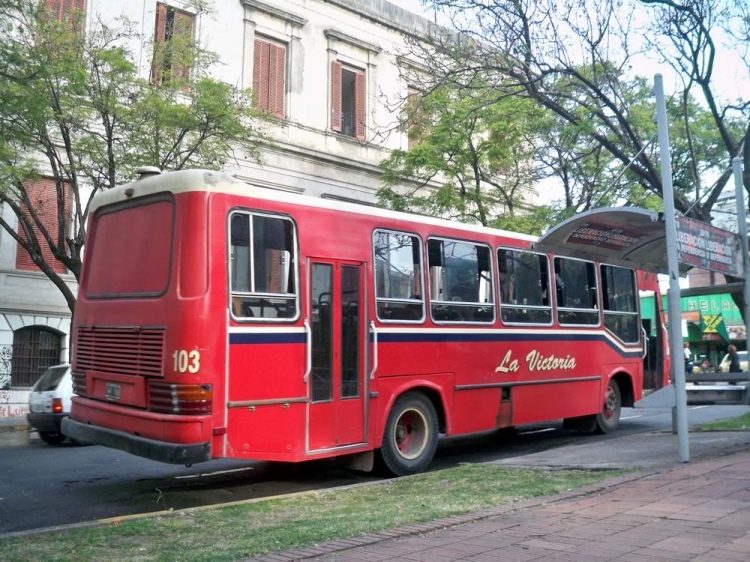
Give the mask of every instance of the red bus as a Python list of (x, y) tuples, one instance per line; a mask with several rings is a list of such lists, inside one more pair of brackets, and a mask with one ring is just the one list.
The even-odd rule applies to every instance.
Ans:
[(223, 457), (296, 462), (345, 454), (370, 467), (376, 451), (397, 476), (421, 471), (431, 462), (440, 434), (452, 436), (564, 418), (566, 426), (605, 433), (617, 429), (621, 407), (642, 398), (644, 341), (640, 322), (637, 277), (632, 269), (533, 251), (530, 236), (322, 199), (259, 189), (220, 173), (194, 170), (150, 176), (96, 195), (91, 204), (86, 251), (72, 333), (72, 368), (76, 397), (63, 429), (66, 435), (167, 463), (190, 464)]

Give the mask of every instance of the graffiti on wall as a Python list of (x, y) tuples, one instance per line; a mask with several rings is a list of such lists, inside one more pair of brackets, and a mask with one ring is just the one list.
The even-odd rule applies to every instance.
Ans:
[(12, 349), (12, 345), (7, 345), (3, 346), (0, 346), (0, 390), (9, 390), (11, 387), (11, 371)]
[(28, 399), (29, 391), (0, 390), (0, 418), (15, 417), (25, 416), (28, 412)]

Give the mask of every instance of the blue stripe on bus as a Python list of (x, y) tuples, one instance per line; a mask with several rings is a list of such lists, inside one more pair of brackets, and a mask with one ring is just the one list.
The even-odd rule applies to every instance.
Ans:
[(304, 332), (284, 333), (229, 333), (229, 343), (241, 345), (244, 344), (297, 344), (306, 342), (306, 335)]
[[(628, 358), (640, 357), (643, 353), (639, 350), (624, 351), (602, 334), (518, 333), (505, 333), (499, 332), (485, 333), (455, 332), (379, 332), (378, 337), (379, 343), (435, 343), (502, 342), (543, 341), (603, 341), (623, 357)], [(234, 345), (251, 344), (301, 344), (306, 343), (306, 336), (305, 332), (281, 333), (229, 333), (229, 343)], [(372, 342), (372, 333), (369, 338)]]

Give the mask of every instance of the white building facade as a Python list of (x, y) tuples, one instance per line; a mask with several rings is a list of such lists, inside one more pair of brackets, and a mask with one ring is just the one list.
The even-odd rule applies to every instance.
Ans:
[[(255, 89), (260, 104), (279, 117), (272, 126), (274, 145), (263, 150), (261, 164), (243, 158), (225, 170), (241, 180), (260, 187), (315, 196), (374, 204), (380, 183), (379, 163), (393, 148), (408, 148), (407, 134), (398, 130), (394, 105), (406, 96), (409, 86), (403, 77), (404, 36), (425, 37), (431, 22), (384, 0), (216, 0), (212, 14), (195, 13), (190, 3), (171, 0), (75, 0), (83, 9), (89, 30), (98, 19), (115, 26), (118, 16), (125, 16), (142, 30), (143, 41), (129, 46), (145, 78), (150, 75), (153, 39), (164, 33), (164, 22), (188, 21), (195, 39), (219, 56), (220, 62), (209, 70), (214, 78), (238, 87)], [(8, 232), (0, 229), (0, 417), (25, 416), (29, 386), (46, 366), (67, 361), (70, 312), (60, 291), (40, 272), (21, 266), (25, 252)], [(9, 208), (0, 208), (6, 221), (15, 225), (16, 217)], [(64, 280), (77, 292), (74, 276), (63, 273)], [(61, 4), (56, 0), (46, 0), (50, 6)]]

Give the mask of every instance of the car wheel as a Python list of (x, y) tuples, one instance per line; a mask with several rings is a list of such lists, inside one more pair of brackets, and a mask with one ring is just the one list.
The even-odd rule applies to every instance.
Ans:
[(53, 445), (61, 444), (66, 438), (66, 436), (60, 432), (54, 431), (40, 431), (39, 435), (42, 440), (43, 441), (48, 444)]

